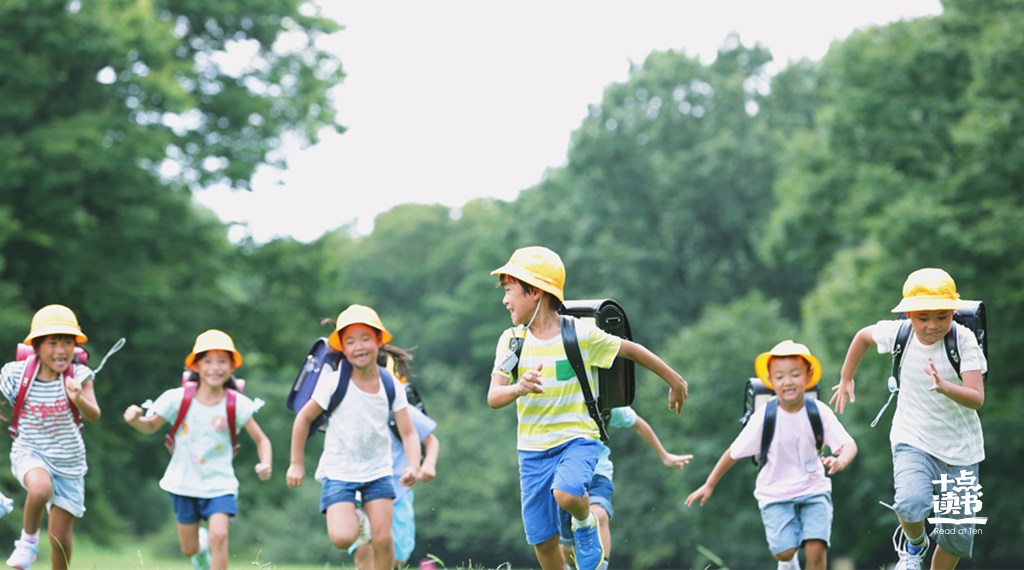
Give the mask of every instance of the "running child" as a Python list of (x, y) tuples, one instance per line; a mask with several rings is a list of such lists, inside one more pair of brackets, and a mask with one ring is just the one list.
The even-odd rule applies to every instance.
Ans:
[[(376, 570), (390, 570), (394, 562), (394, 545), (391, 531), (395, 490), (392, 480), (392, 465), (389, 412), (394, 414), (408, 462), (400, 478), (400, 484), (412, 487), (418, 476), (421, 456), (419, 439), (409, 414), (405, 391), (396, 388), (391, 406), (378, 363), (379, 351), (393, 339), (372, 308), (353, 304), (339, 315), (335, 331), (329, 337), (330, 346), (341, 353), (351, 366), (351, 375), (345, 396), (329, 418), (323, 451), (314, 478), (323, 485), (319, 511), (325, 515), (329, 537), (335, 548), (344, 549), (370, 541), (373, 548), (373, 562)], [(327, 409), (332, 395), (338, 386), (342, 366), (338, 370), (320, 377), (310, 399), (299, 411), (293, 424), (290, 465), (287, 474), (288, 488), (301, 487), (305, 475), (304, 448), (311, 423)], [(361, 494), (364, 510), (356, 507), (356, 492)]]
[[(601, 543), (605, 552), (605, 569), (609, 565), (612, 548), (610, 521), (614, 516), (611, 498), (615, 488), (613, 481), (614, 465), (610, 458), (610, 448), (602, 442), (602, 447), (592, 480), (587, 490), (590, 498), (591, 508), (598, 520)], [(627, 407), (612, 408), (608, 427), (632, 429), (649, 447), (654, 450), (663, 464), (668, 467), (682, 469), (694, 457), (690, 455), (679, 455), (667, 453), (651, 426), (631, 408)], [(565, 510), (560, 511), (561, 527), (560, 543), (567, 561), (566, 567), (571, 569), (575, 564), (574, 540), (571, 528), (571, 515)]]
[[(185, 365), (191, 372), (188, 382), (195, 385), (167, 390), (152, 404), (142, 404), (149, 409), (144, 416), (142, 407), (133, 404), (124, 411), (124, 420), (141, 433), (152, 434), (169, 422), (175, 426), (188, 393), (193, 394), (179, 429), (168, 436), (168, 447), (172, 449), (171, 459), (159, 486), (170, 494), (178, 526), (179, 541), (182, 553), (190, 557), (195, 568), (221, 570), (228, 568), (229, 524), (237, 513), (238, 482), (233, 469), (234, 450), (230, 422), (233, 413), (236, 435), (243, 427), (256, 444), (259, 461), (254, 470), (261, 481), (269, 480), (272, 473), (272, 443), (252, 417), (265, 403), (259, 399), (253, 400), (240, 393), (233, 372), (242, 365), (242, 357), (227, 334), (211, 329), (197, 336), (192, 352), (185, 359)], [(200, 527), (200, 520), (208, 520), (208, 531)], [(233, 411), (228, 402), (234, 398)]]
[[(25, 504), (21, 536), (6, 563), (10, 567), (28, 570), (38, 555), (39, 533), (44, 513), (48, 512), (48, 535), (51, 546), (51, 566), (55, 569), (67, 568), (71, 560), (74, 519), (83, 517), (85, 510), (84, 477), (87, 471), (86, 452), (81, 432), (81, 417), (95, 423), (102, 414), (95, 397), (92, 370), (75, 362), (75, 347), (87, 341), (72, 310), (62, 305), (49, 305), (39, 310), (32, 319), (30, 332), (23, 342), (35, 351), (26, 360), (6, 363), (0, 372), (0, 390), (14, 408), (11, 430), (14, 437), (10, 455), (12, 472), (28, 493)], [(22, 388), (27, 387), (21, 407), (16, 405)]]
[[(900, 522), (892, 541), (899, 557), (898, 570), (922, 568), (930, 542), (925, 530), (925, 519), (933, 510), (933, 495), (942, 495), (934, 481), (972, 477), (975, 484), (980, 484), (978, 465), (985, 458), (983, 433), (977, 410), (983, 405), (985, 396), (983, 375), (987, 370), (987, 362), (974, 334), (967, 328), (953, 321), (953, 313), (968, 306), (959, 297), (953, 279), (942, 269), (926, 268), (910, 273), (903, 287), (903, 299), (891, 312), (907, 314), (912, 330), (903, 353), (896, 409), (890, 433), (894, 469), (895, 511)], [(854, 403), (854, 373), (870, 346), (877, 346), (878, 353), (892, 353), (901, 324), (900, 320), (884, 320), (859, 330), (851, 343), (841, 371), (841, 378), (830, 401), (841, 415), (847, 401)], [(933, 569), (953, 569), (962, 558), (971, 558), (973, 549), (974, 523), (954, 524), (938, 522), (932, 534), (937, 543), (931, 564)], [(955, 326), (960, 357), (960, 375), (951, 365), (944, 351), (944, 339)], [(969, 513), (942, 514), (942, 518), (971, 518)]]
[[(826, 569), (833, 516), (830, 479), (826, 476), (841, 472), (857, 454), (856, 444), (827, 406), (815, 404), (822, 426), (824, 442), (837, 457), (819, 458), (804, 392), (818, 383), (822, 374), (821, 364), (804, 345), (787, 340), (757, 357), (755, 364), (756, 375), (777, 394), (777, 406), (774, 433), (756, 481), (754, 495), (758, 502), (770, 552), (777, 561), (779, 570), (799, 570), (798, 549), (804, 547), (807, 570)], [(761, 455), (762, 436), (766, 411), (771, 403), (755, 410), (739, 435), (721, 457), (703, 485), (687, 497), (685, 504), (689, 507), (698, 499), (703, 507), (724, 474), (742, 457)]]
[[(519, 457), (523, 522), (528, 543), (533, 545), (541, 567), (546, 570), (564, 570), (565, 559), (559, 545), (559, 508), (571, 513), (578, 570), (597, 570), (605, 558), (597, 518), (593, 513), (586, 488), (591, 482), (601, 447), (598, 426), (588, 413), (580, 384), (566, 354), (562, 341), (558, 309), (564, 300), (565, 269), (558, 254), (544, 247), (527, 247), (516, 250), (505, 265), (490, 273), (500, 276), (500, 285), (504, 290), (503, 304), (510, 312), (514, 327), (506, 330), (499, 339), (487, 399), (489, 405), (496, 410), (516, 402), (518, 418), (517, 446)], [(679, 414), (687, 394), (687, 385), (683, 378), (652, 352), (637, 343), (608, 334), (592, 324), (581, 320), (576, 323), (580, 347), (589, 382), (593, 383), (592, 368), (609, 368), (617, 356), (631, 360), (654, 372), (669, 385), (669, 408)], [(515, 338), (524, 340), (518, 361), (511, 343)]]

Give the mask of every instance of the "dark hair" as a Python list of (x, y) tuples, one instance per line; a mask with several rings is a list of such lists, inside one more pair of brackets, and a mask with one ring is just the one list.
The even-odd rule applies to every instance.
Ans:
[[(233, 373), (225, 383), (224, 386), (238, 391), (238, 387), (235, 381), (236, 379)], [(195, 370), (191, 370), (187, 381), (199, 383), (200, 379), (199, 375)], [(196, 354), (193, 362), (200, 360), (210, 351), (208, 350)], [(216, 350), (222, 350), (221, 348)]]
[[(55, 337), (59, 341), (70, 339), (74, 341), (78, 347), (77, 338), (75, 335), (67, 334), (52, 334), (50, 335), (43, 335), (35, 337), (31, 340), (31, 344), (35, 352), (38, 352), (41, 345), (48, 337)], [(83, 345), (83, 350), (86, 350)]]
[[(378, 354), (377, 361), (379, 366), (386, 366), (389, 355), (394, 361), (396, 374), (401, 377), (408, 378), (414, 377), (408, 364), (415, 358), (411, 353), (416, 347), (404, 349), (388, 344), (384, 344), (381, 348)], [(325, 318), (321, 320), (321, 326), (330, 324), (333, 328), (337, 328), (336, 320), (329, 318)], [(376, 333), (379, 340), (382, 336), (382, 332), (374, 327), (371, 327)]]
[(562, 307), (562, 302), (554, 295), (546, 291), (540, 289), (513, 276), (501, 273), (498, 287), (508, 284), (518, 283), (522, 287), (524, 294), (531, 295), (537, 291), (542, 292), (547, 303), (549, 309), (557, 312)]
[(766, 363), (766, 369), (770, 372), (770, 366), (772, 361), (777, 358), (779, 359), (786, 358), (797, 358), (801, 360), (805, 363), (808, 375), (812, 376), (814, 372), (813, 366), (810, 360), (801, 355), (797, 354), (793, 354), (791, 355), (773, 355), (769, 357)]

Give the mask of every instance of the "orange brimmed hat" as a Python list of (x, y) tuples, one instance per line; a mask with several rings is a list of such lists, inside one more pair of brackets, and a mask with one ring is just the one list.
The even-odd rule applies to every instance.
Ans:
[(911, 273), (908, 277), (903, 287), (903, 299), (891, 312), (896, 313), (926, 311), (957, 310), (967, 308), (968, 304), (961, 300), (957, 292), (955, 283), (949, 274), (942, 269), (934, 268), (924, 268)]
[(565, 269), (560, 257), (550, 249), (539, 246), (531, 246), (517, 249), (506, 264), (490, 273), (493, 275), (508, 275), (540, 289), (553, 295), (560, 301), (564, 301)]
[(328, 341), (331, 348), (342, 353), (342, 346), (340, 336), (340, 332), (345, 328), (353, 324), (359, 323), (364, 324), (380, 331), (381, 335), (381, 345), (386, 344), (390, 342), (393, 337), (384, 327), (378, 315), (372, 308), (360, 305), (353, 304), (339, 314), (336, 325), (336, 329), (329, 337)]
[(197, 355), (212, 350), (221, 350), (232, 353), (234, 368), (237, 369), (242, 365), (243, 360), (241, 355), (236, 349), (231, 337), (222, 331), (211, 329), (199, 335), (196, 340), (192, 352), (185, 358), (185, 365), (189, 370), (194, 370), (193, 365)]
[(755, 370), (758, 377), (769, 389), (774, 389), (770, 380), (768, 367), (771, 357), (794, 356), (799, 356), (807, 360), (811, 367), (811, 377), (804, 389), (812, 388), (820, 381), (822, 374), (822, 368), (819, 361), (813, 356), (805, 345), (786, 340), (776, 345), (771, 351), (760, 354), (755, 361)]
[(44, 307), (35, 313), (31, 323), (30, 333), (24, 340), (24, 344), (31, 344), (32, 339), (44, 336), (65, 334), (75, 336), (76, 343), (81, 344), (87, 342), (87, 337), (82, 332), (75, 315), (70, 309), (64, 306), (55, 304)]

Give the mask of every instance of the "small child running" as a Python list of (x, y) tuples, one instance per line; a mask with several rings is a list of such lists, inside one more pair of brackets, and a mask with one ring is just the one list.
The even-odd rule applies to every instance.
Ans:
[[(813, 429), (806, 409), (813, 402), (805, 402), (805, 390), (818, 384), (822, 374), (820, 363), (804, 345), (786, 340), (756, 358), (755, 365), (757, 376), (776, 393), (777, 409), (773, 436), (756, 481), (754, 495), (758, 502), (770, 552), (777, 561), (779, 570), (799, 570), (798, 549), (804, 546), (807, 570), (826, 569), (834, 507), (831, 498), (831, 480), (826, 476), (841, 472), (857, 454), (856, 444), (827, 406), (813, 404), (820, 415), (824, 441), (838, 457), (819, 458)], [(722, 456), (703, 485), (687, 497), (685, 504), (689, 507), (698, 499), (703, 507), (724, 474), (742, 457), (761, 455), (762, 436), (768, 404), (754, 412), (741, 432)]]
[[(27, 491), (21, 536), (7, 562), (9, 567), (28, 570), (37, 557), (39, 536), (43, 515), (48, 511), (48, 534), (51, 546), (51, 567), (64, 570), (70, 565), (74, 519), (83, 517), (85, 510), (84, 477), (87, 471), (86, 452), (81, 432), (81, 417), (95, 423), (102, 414), (95, 397), (92, 370), (75, 362), (75, 348), (87, 341), (72, 310), (62, 305), (49, 305), (39, 310), (32, 319), (31, 330), (24, 343), (32, 347), (34, 354), (24, 361), (8, 362), (0, 371), (0, 391), (14, 407), (11, 430), (15, 437), (10, 453), (12, 473)], [(22, 392), (23, 402), (17, 404)]]
[[(394, 399), (391, 405), (377, 357), (382, 347), (393, 339), (373, 309), (353, 304), (339, 315), (335, 330), (328, 339), (331, 348), (340, 352), (351, 367), (351, 374), (345, 395), (328, 420), (324, 448), (314, 478), (323, 485), (319, 511), (325, 515), (329, 538), (336, 548), (345, 550), (354, 544), (361, 545), (369, 541), (373, 548), (373, 562), (376, 570), (390, 570), (394, 562), (394, 548), (392, 534), (393, 501), (396, 495), (393, 483), (389, 411), (394, 414), (408, 462), (399, 483), (411, 487), (417, 479), (421, 458), (420, 441), (407, 409), (407, 398), (403, 389), (394, 389)], [(311, 423), (330, 407), (331, 397), (339, 386), (343, 365), (336, 371), (321, 375), (310, 399), (299, 411), (293, 424), (290, 463), (286, 478), (288, 488), (300, 487), (305, 476), (304, 449)], [(356, 492), (361, 494), (365, 511), (356, 508)]]
[[(228, 568), (228, 546), (229, 524), (237, 512), (238, 481), (232, 465), (234, 454), (232, 428), (238, 433), (242, 425), (256, 444), (259, 461), (254, 470), (261, 481), (269, 480), (272, 473), (272, 443), (252, 417), (263, 405), (263, 400), (252, 400), (241, 393), (233, 372), (242, 365), (242, 355), (236, 350), (232, 339), (221, 331), (211, 329), (197, 336), (192, 352), (185, 358), (185, 367), (192, 371), (187, 381), (195, 385), (170, 389), (161, 394), (145, 415), (141, 406), (131, 405), (124, 412), (124, 420), (141, 433), (152, 434), (169, 422), (176, 424), (183, 404), (189, 406), (177, 432), (169, 434), (168, 445), (172, 450), (171, 460), (159, 485), (170, 494), (178, 526), (179, 541), (182, 553), (190, 557), (195, 568), (221, 570)], [(208, 520), (209, 531), (200, 528), (200, 520)]]

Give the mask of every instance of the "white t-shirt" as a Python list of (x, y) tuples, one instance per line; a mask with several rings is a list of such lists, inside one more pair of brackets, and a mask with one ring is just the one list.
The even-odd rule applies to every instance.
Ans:
[[(925, 370), (930, 357), (941, 378), (957, 385), (963, 384), (944, 352), (944, 342), (940, 340), (927, 347), (923, 344), (912, 330), (901, 365), (900, 386), (890, 436), (891, 445), (906, 443), (954, 466), (972, 465), (985, 459), (983, 434), (977, 411), (960, 405), (944, 395), (929, 390), (933, 383)], [(987, 362), (973, 332), (959, 324), (955, 323), (961, 359), (961, 372), (974, 370), (987, 371)], [(891, 353), (901, 320), (882, 320), (873, 327), (873, 338), (880, 354)]]
[[(323, 450), (314, 478), (321, 483), (328, 479), (347, 482), (366, 482), (392, 475), (391, 437), (388, 422), (389, 416), (387, 395), (382, 380), (378, 378), (378, 389), (376, 393), (367, 393), (359, 388), (350, 380), (345, 396), (328, 421)], [(326, 410), (339, 381), (340, 371), (329, 370), (320, 377), (311, 397), (322, 408)], [(395, 379), (395, 396), (391, 411), (398, 412), (408, 405), (405, 392), (400, 383)]]
[[(18, 436), (12, 444), (11, 452), (28, 451), (40, 457), (54, 474), (69, 478), (83, 477), (87, 471), (86, 452), (83, 439), (75, 421), (64, 386), (63, 375), (52, 381), (43, 382), (37, 379), (41, 363), (36, 370), (36, 377), (26, 395), (18, 425)], [(0, 371), (0, 390), (9, 402), (12, 409), (16, 402), (27, 360), (6, 363)], [(92, 371), (85, 365), (73, 364), (73, 376), (82, 384), (91, 379)]]
[[(175, 437), (175, 448), (164, 475), (159, 484), (162, 489), (178, 495), (199, 498), (210, 498), (238, 494), (238, 482), (233, 470), (233, 451), (227, 423), (227, 396), (214, 406), (205, 406), (194, 397)], [(149, 408), (149, 414), (158, 414), (172, 427), (177, 418), (185, 388), (179, 387), (164, 392)], [(236, 399), (236, 433), (240, 433), (244, 426), (265, 402), (259, 399), (255, 401), (239, 393)]]
[[(805, 408), (793, 413), (784, 410), (780, 404), (777, 409), (775, 429), (765, 464), (758, 474), (754, 494), (760, 509), (768, 504), (811, 494), (830, 493), (832, 481), (826, 476), (824, 467), (817, 454), (813, 430)], [(754, 412), (739, 435), (730, 446), (730, 457), (735, 460), (760, 454), (761, 440), (766, 406), (762, 406)], [(852, 439), (840, 423), (833, 412), (825, 403), (819, 402), (817, 406), (822, 422), (824, 442), (834, 454)]]

